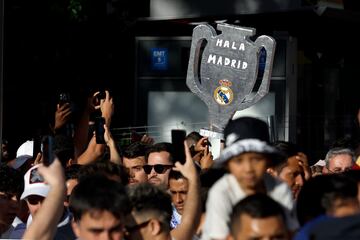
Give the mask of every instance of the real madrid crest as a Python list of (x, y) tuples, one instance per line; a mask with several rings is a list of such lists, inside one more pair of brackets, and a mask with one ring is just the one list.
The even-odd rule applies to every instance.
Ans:
[(226, 105), (230, 104), (233, 100), (233, 92), (230, 87), (232, 86), (232, 84), (229, 80), (225, 79), (221, 79), (223, 80), (219, 80), (219, 82), (220, 86), (215, 89), (214, 93), (214, 97), (216, 102), (221, 105)]

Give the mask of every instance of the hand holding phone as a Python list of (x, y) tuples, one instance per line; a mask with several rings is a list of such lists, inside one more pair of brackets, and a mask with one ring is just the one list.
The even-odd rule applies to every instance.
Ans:
[(95, 131), (96, 143), (99, 144), (106, 144), (104, 136), (105, 132), (104, 123), (105, 125), (105, 118), (101, 117), (96, 117), (95, 120)]

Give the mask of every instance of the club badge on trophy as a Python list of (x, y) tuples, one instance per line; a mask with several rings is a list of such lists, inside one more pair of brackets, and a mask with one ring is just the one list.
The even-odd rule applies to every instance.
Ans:
[[(272, 37), (263, 35), (253, 41), (249, 38), (254, 36), (256, 31), (255, 29), (226, 24), (218, 24), (216, 29), (222, 32), (219, 35), (212, 26), (203, 24), (194, 28), (193, 33), (186, 82), (191, 91), (203, 100), (209, 109), (209, 129), (204, 131), (208, 131), (209, 134), (221, 136), (225, 126), (235, 112), (252, 106), (267, 94), (269, 90), (271, 74), (276, 43)], [(265, 50), (266, 54), (266, 59), (263, 71), (262, 78), (258, 80), (258, 73), (260, 52)], [(254, 84), (259, 80), (261, 84)], [(256, 85), (257, 90), (253, 89)]]

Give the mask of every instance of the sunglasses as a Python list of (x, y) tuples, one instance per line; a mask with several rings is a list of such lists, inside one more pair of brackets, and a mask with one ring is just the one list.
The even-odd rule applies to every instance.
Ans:
[(31, 205), (36, 205), (40, 202), (42, 202), (45, 198), (41, 196), (33, 195), (29, 196), (26, 199), (27, 202)]
[(153, 165), (144, 165), (143, 167), (144, 171), (146, 174), (150, 174), (153, 168), (154, 168), (154, 169), (157, 174), (161, 174), (165, 173), (166, 170), (171, 168), (174, 166), (172, 165), (166, 165), (160, 164), (157, 164)]

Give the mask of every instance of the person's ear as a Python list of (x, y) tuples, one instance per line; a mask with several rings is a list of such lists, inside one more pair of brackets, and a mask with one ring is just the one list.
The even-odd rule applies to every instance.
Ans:
[(324, 174), (328, 174), (329, 172), (328, 168), (325, 166), (322, 168), (322, 173)]
[(76, 162), (74, 159), (70, 158), (67, 162), (66, 165), (67, 167), (72, 165), (77, 163)]
[(151, 230), (151, 234), (152, 236), (156, 236), (160, 234), (161, 232), (161, 223), (157, 220), (153, 219), (149, 222), (149, 226)]
[(268, 170), (266, 170), (268, 174), (269, 174), (274, 177), (278, 177), (278, 175), (274, 168), (270, 167), (268, 168), (266, 169)]
[(234, 240), (234, 238), (229, 234), (226, 239), (227, 240)]
[(76, 237), (80, 239), (80, 229), (78, 223), (73, 220), (72, 221), (71, 225), (74, 233), (75, 233)]

